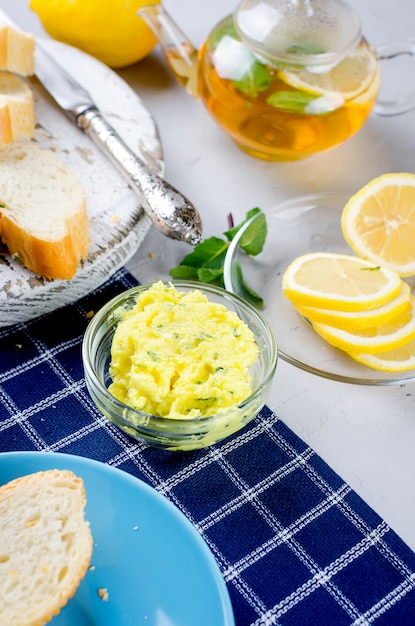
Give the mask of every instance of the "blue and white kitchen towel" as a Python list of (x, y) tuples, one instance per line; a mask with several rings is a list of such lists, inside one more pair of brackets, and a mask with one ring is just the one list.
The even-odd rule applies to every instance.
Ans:
[(130, 439), (99, 414), (86, 390), (81, 357), (81, 343), (90, 312), (95, 311), (116, 294), (135, 285), (137, 280), (121, 269), (99, 289), (78, 301), (39, 318), (0, 330), (0, 452), (29, 450), (67, 453), (92, 458), (121, 469), (143, 480), (172, 501), (188, 518), (206, 541), (218, 563), (228, 588), (237, 626), (278, 624), (285, 625), (415, 625), (415, 555), (374, 511), (309, 447), (266, 407), (251, 424), (235, 435), (204, 450), (184, 453), (162, 451)]

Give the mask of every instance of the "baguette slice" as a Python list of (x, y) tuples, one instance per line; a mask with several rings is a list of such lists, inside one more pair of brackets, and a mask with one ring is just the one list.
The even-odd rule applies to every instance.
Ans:
[(6, 72), (0, 72), (0, 147), (15, 141), (33, 137), (35, 130), (35, 124), (34, 101), (32, 92), (28, 85), (19, 77), (13, 74)]
[(0, 70), (6, 70), (22, 76), (31, 76), (34, 72), (34, 61), (35, 39), (32, 34), (17, 31), (9, 25), (0, 24)]
[(75, 273), (78, 265), (88, 256), (88, 221), (84, 191), (78, 179), (67, 169), (54, 152), (41, 149), (35, 144), (21, 141), (9, 144), (0, 151), (0, 239), (7, 248), (10, 254), (18, 258), (27, 268), (48, 279), (70, 279)]
[(0, 626), (40, 626), (51, 620), (74, 594), (90, 564), (93, 541), (89, 525), (84, 516), (86, 497), (83, 480), (69, 470), (53, 470), (37, 472), (11, 481), (0, 488)]

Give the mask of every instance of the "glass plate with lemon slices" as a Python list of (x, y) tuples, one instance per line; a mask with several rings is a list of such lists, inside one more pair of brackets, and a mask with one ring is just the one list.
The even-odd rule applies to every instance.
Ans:
[[(268, 231), (264, 249), (259, 256), (247, 256), (239, 245), (239, 241), (256, 216), (239, 231), (229, 246), (224, 267), (224, 280), (227, 289), (243, 297), (247, 295), (247, 289), (254, 289), (264, 300), (263, 314), (273, 329), (281, 358), (292, 365), (316, 375), (337, 381), (363, 385), (396, 385), (415, 381), (415, 339), (409, 341), (409, 349), (399, 346), (393, 350), (373, 350), (373, 344), (378, 341), (363, 331), (361, 339), (359, 327), (371, 325), (367, 320), (371, 315), (383, 332), (386, 326), (380, 326), (388, 317), (390, 309), (396, 306), (396, 320), (398, 315), (410, 317), (402, 305), (402, 299), (410, 299), (415, 293), (415, 277), (405, 277), (399, 282), (392, 280), (386, 271), (382, 285), (376, 287), (380, 292), (393, 291), (393, 299), (383, 303), (378, 302), (374, 310), (357, 312), (354, 304), (346, 303), (354, 297), (345, 297), (347, 311), (338, 311), (337, 303), (319, 304), (319, 299), (306, 301), (295, 308), (283, 291), (283, 276), (296, 259), (308, 254), (314, 263), (316, 257), (333, 255), (336, 262), (344, 255), (357, 255), (346, 240), (342, 230), (341, 219), (343, 209), (350, 200), (349, 196), (329, 192), (298, 197), (283, 203), (270, 210), (266, 210)], [(358, 342), (364, 342), (353, 358), (343, 349), (336, 347), (327, 341), (327, 322), (330, 332), (333, 324), (342, 328), (328, 335), (328, 339), (342, 346), (357, 334)], [(311, 310), (321, 316), (315, 325), (322, 333), (317, 333), (305, 315)], [(379, 277), (378, 264), (368, 262), (366, 275)], [(379, 340), (380, 347), (388, 342), (393, 346), (394, 342), (382, 334)], [(399, 338), (403, 335), (400, 327), (390, 335)], [(415, 322), (404, 319), (398, 326), (408, 323), (409, 327)], [(403, 371), (389, 371), (395, 367)], [(365, 299), (376, 298), (366, 294)], [(320, 275), (323, 270), (319, 269), (315, 272)]]

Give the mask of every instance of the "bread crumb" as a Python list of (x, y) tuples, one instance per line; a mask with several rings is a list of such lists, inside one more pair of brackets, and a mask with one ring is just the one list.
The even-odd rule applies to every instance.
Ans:
[(155, 254), (153, 253), (149, 253), (148, 258), (149, 256), (150, 261), (151, 260), (155, 258)]
[(94, 311), (91, 310), (87, 312), (85, 316), (87, 319), (91, 319), (94, 315)]
[(98, 588), (98, 594), (100, 597), (104, 602), (108, 602), (109, 596), (107, 588)]

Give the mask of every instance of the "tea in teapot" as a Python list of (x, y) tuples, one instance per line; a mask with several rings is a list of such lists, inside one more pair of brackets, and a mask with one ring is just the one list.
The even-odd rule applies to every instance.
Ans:
[[(213, 30), (198, 52), (161, 6), (147, 5), (138, 12), (149, 24), (162, 47), (169, 66), (180, 83), (192, 95), (201, 99), (213, 117), (241, 149), (255, 157), (267, 160), (286, 160), (301, 159), (336, 146), (350, 137), (360, 129), (375, 106), (380, 86), (380, 70), (377, 51), (362, 37), (359, 17), (343, 0), (242, 0), (234, 14), (223, 19)], [(414, 107), (414, 103), (399, 105), (391, 103), (379, 107), (379, 114), (399, 113)], [(409, 45), (398, 51), (414, 53), (414, 47)]]

